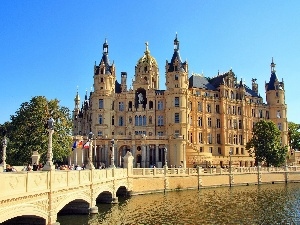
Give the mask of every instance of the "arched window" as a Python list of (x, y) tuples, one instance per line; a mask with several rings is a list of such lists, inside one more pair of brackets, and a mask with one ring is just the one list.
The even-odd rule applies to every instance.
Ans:
[(138, 116), (135, 116), (135, 126), (138, 126)]
[(140, 114), (139, 119), (138, 125), (141, 126), (142, 126), (143, 122), (142, 124), (142, 116)]
[(146, 126), (146, 116), (143, 116), (143, 126)]

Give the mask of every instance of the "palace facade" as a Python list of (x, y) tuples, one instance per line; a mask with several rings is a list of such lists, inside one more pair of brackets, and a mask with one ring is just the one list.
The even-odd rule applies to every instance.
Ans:
[[(284, 82), (278, 80), (275, 69), (275, 64), (272, 59), (269, 82), (265, 83), (266, 103), (258, 92), (258, 86), (256, 79), (252, 79), (251, 88), (244, 84), (242, 80), (239, 81), (232, 70), (222, 74), (218, 73), (215, 77), (209, 78), (195, 74), (189, 75), (188, 63), (181, 59), (179, 51), (179, 41), (176, 34), (173, 51), (170, 62), (167, 59), (165, 66), (166, 90), (160, 90), (159, 85), (159, 69), (156, 59), (151, 55), (147, 42), (144, 54), (136, 63), (134, 78), (131, 84), (132, 88), (127, 87), (127, 72), (120, 72), (120, 83), (117, 79), (115, 64), (110, 62), (108, 55), (109, 49), (107, 41), (103, 44), (103, 54), (99, 64), (94, 66), (94, 91), (86, 94), (84, 99), (81, 103), (78, 91), (75, 100), (75, 107), (73, 111), (73, 134), (75, 140), (86, 142), (89, 132), (94, 132), (93, 147), (93, 161), (97, 168), (102, 162), (107, 166), (111, 166), (111, 160), (118, 166), (123, 164), (123, 157), (129, 150), (134, 157), (134, 167), (140, 167), (144, 168), (153, 166), (162, 167), (166, 162), (170, 166), (192, 167), (198, 165), (205, 167), (210, 166), (228, 166), (231, 159), (234, 166), (254, 166), (254, 158), (250, 157), (245, 147), (252, 135), (252, 129), (255, 123), (265, 119), (273, 121), (281, 131), (281, 138), (283, 146), (288, 144), (287, 107), (285, 103), (285, 95)], [(88, 151), (78, 147), (73, 152), (71, 161), (77, 164), (86, 163)]]

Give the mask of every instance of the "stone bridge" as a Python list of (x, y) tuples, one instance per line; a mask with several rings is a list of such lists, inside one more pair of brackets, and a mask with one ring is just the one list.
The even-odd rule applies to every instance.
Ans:
[(123, 194), (130, 190), (128, 182), (128, 169), (118, 168), (113, 169), (97, 170), (65, 171), (56, 170), (52, 171), (22, 172), (1, 173), (0, 190), (1, 190), (0, 199), (1, 204), (0, 213), (0, 223), (7, 221), (6, 224), (18, 224), (23, 221), (28, 217), (32, 218), (33, 214), (36, 218), (36, 224), (57, 224), (57, 214), (62, 210), (75, 213), (99, 213), (95, 202), (101, 202), (112, 203), (117, 202), (117, 196)]
[(247, 167), (232, 168), (232, 170), (225, 168), (210, 168), (206, 169), (200, 168), (153, 168), (149, 169), (143, 168), (130, 168), (112, 168), (101, 170), (96, 169), (76, 171), (72, 170), (68, 171), (53, 170), (49, 171), (41, 171), (0, 173), (0, 223), (4, 225), (11, 224), (57, 225), (57, 213), (78, 214), (98, 213), (98, 209), (96, 203), (100, 202), (109, 203), (118, 203), (118, 196), (132, 194), (160, 192), (182, 189), (194, 189), (212, 186), (228, 186), (270, 183), (300, 182), (300, 167), (263, 168)]

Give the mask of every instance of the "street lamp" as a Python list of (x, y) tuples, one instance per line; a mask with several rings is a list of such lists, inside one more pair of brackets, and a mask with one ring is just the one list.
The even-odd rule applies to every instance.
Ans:
[(53, 157), (52, 148), (52, 136), (54, 132), (54, 121), (52, 117), (50, 117), (47, 122), (47, 126), (49, 134), (48, 150), (47, 155), (47, 159), (46, 163), (42, 169), (46, 171), (55, 170), (55, 167), (52, 161)]
[(91, 131), (88, 135), (89, 147), (88, 163), (86, 166), (87, 169), (95, 169), (95, 168), (92, 161), (92, 149), (93, 137), (94, 135)]
[(5, 135), (2, 141), (3, 153), (1, 167), (2, 165), (5, 170), (6, 166), (6, 154), (7, 140)]
[(168, 152), (167, 147), (165, 147), (164, 150), (165, 164), (165, 165), (163, 166), (168, 167), (167, 162), (167, 150)]
[(111, 168), (115, 168), (114, 159), (114, 146), (115, 142), (113, 138), (111, 141), (112, 148), (111, 159), (111, 167), (110, 165)]
[(230, 148), (229, 153), (230, 158), (229, 167), (229, 172), (230, 176), (229, 177), (229, 182), (231, 188), (232, 185), (232, 157), (231, 157), (233, 152), (232, 148)]

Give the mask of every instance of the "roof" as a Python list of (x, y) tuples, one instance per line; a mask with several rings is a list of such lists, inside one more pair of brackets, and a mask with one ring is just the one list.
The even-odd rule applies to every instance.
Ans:
[(278, 80), (275, 72), (272, 72), (271, 74), (269, 83), (267, 85), (267, 91), (271, 90), (275, 90), (275, 85), (274, 85), (277, 80)]
[(189, 88), (193, 88), (193, 87), (205, 89), (210, 90), (216, 90), (216, 88), (210, 83), (209, 82), (205, 77), (197, 75), (192, 75), (189, 79)]

